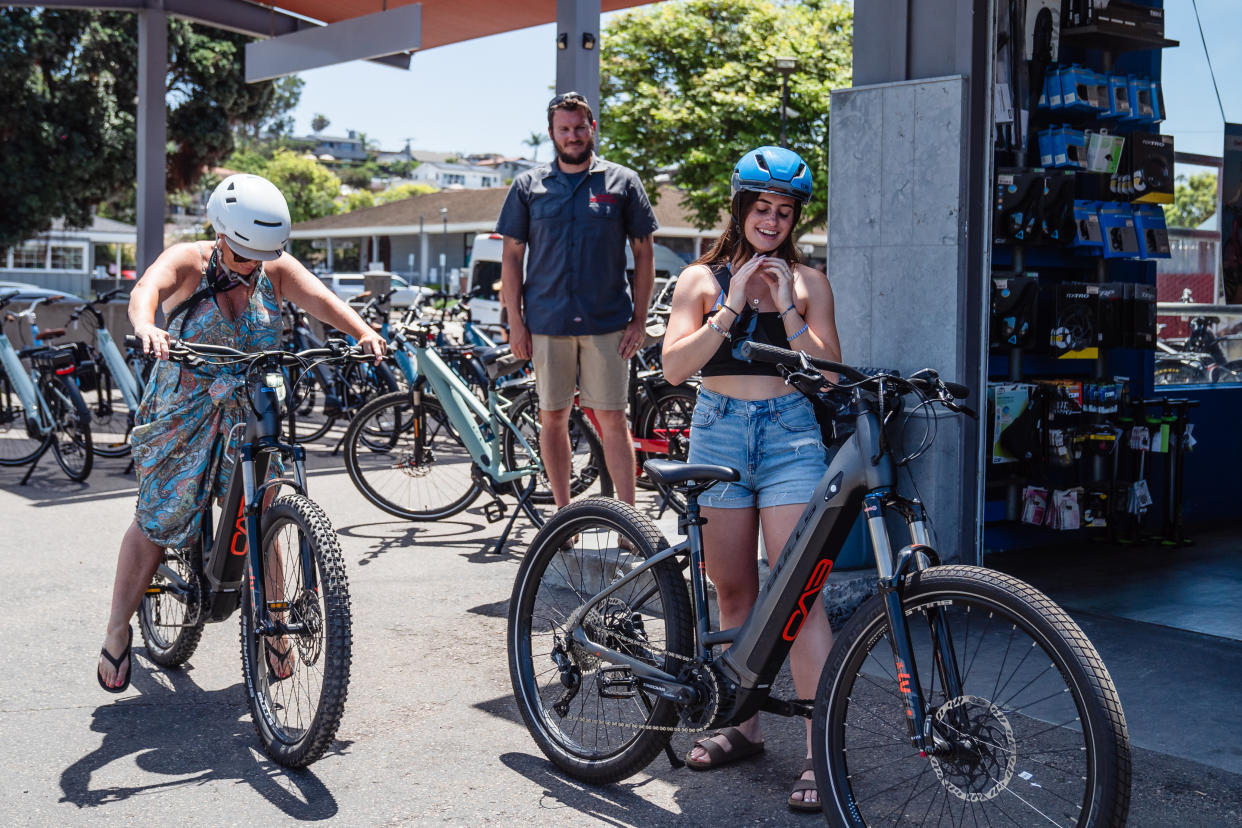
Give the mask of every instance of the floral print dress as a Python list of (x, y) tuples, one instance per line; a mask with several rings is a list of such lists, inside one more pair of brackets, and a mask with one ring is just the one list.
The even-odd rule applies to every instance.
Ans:
[[(232, 427), (245, 421), (244, 374), (239, 375), (236, 368), (207, 366), (191, 370), (171, 361), (158, 361), (145, 390), (131, 437), (132, 453), (139, 486), (135, 520), (145, 536), (160, 547), (173, 548), (189, 545), (197, 536), (203, 510), (209, 496), (224, 497), (232, 468), (230, 458), (241, 436)], [(193, 343), (222, 345), (245, 351), (277, 349), (280, 345), (281, 321), (279, 303), (270, 280), (260, 271), (255, 271), (250, 300), (235, 320), (228, 320), (212, 297), (204, 300), (173, 322), (170, 335)], [(208, 284), (205, 274), (199, 288)]]

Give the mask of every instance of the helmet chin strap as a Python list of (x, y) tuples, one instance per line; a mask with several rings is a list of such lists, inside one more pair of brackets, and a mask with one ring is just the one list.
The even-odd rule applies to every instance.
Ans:
[[(216, 292), (222, 292), (230, 289), (239, 284), (243, 284), (249, 287), (254, 273), (247, 275), (240, 274), (228, 267), (223, 261), (222, 240), (218, 238), (213, 253), (211, 264), (217, 275), (211, 282), (212, 289)], [(228, 276), (221, 275), (221, 271)]]

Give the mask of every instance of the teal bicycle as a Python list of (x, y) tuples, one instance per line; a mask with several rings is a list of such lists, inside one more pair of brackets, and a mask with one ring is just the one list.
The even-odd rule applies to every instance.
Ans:
[[(344, 438), (346, 468), (353, 483), (370, 502), (391, 515), (414, 521), (436, 521), (462, 512), (485, 493), (492, 498), (482, 511), (488, 522), (499, 522), (509, 510), (501, 496), (516, 497), (516, 505), (494, 549), (501, 550), (518, 514), (526, 514), (537, 527), (544, 524), (532, 497), (545, 477), (537, 446), (538, 425), (533, 411), (516, 420), (511, 415), (512, 402), (498, 392), (498, 379), (514, 373), (526, 362), (513, 356), (506, 344), (492, 348), (472, 348), (473, 356), (485, 369), (489, 382), (486, 404), (478, 398), (441, 352), (447, 347), (434, 344), (440, 328), (435, 322), (421, 322), (394, 329), (392, 346), (412, 356), (416, 366), (415, 379), (408, 389), (376, 397), (361, 408), (351, 423)], [(605, 467), (602, 445), (593, 427), (579, 411), (570, 429), (575, 458), (570, 493), (611, 495), (614, 487)]]
[[(94, 457), (90, 425), (90, 414), (74, 381), (75, 359), (72, 347), (37, 344), (18, 350), (0, 330), (0, 466), (31, 465), (21, 482), (26, 483), (43, 455), (50, 449), (64, 472), (72, 480), (82, 482), (90, 475)], [(49, 331), (40, 336), (34, 321), (36, 307), (60, 297), (35, 300), (25, 311), (10, 316), (13, 321), (24, 320), (30, 325), (32, 337), (39, 341), (59, 335), (64, 331)], [(0, 311), (19, 299), (20, 291), (0, 293)]]

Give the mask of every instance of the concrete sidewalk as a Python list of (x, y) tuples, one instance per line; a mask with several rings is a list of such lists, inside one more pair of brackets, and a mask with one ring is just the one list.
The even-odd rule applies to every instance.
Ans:
[[(803, 723), (767, 717), (765, 756), (711, 773), (674, 772), (662, 757), (626, 782), (592, 789), (558, 774), (527, 735), (512, 699), (504, 642), (505, 614), (520, 551), (534, 534), (522, 521), (507, 555), (482, 552), (498, 530), (476, 508), (447, 521), (412, 525), (381, 514), (353, 490), (339, 459), (315, 451), (310, 486), (340, 534), (350, 578), (355, 646), (349, 699), (337, 742), (327, 756), (307, 770), (290, 774), (260, 753), (243, 695), (236, 618), (207, 628), (196, 656), (184, 671), (157, 671), (136, 647), (134, 685), (120, 697), (101, 692), (93, 674), (108, 605), (117, 545), (132, 513), (135, 488), (121, 461), (100, 460), (86, 488), (66, 482), (52, 462), (42, 464), (27, 487), (16, 485), (23, 470), (0, 470), (0, 567), (6, 587), (0, 630), (5, 668), (0, 674), (1, 811), (9, 825), (67, 825), (190, 822), (229, 826), (335, 820), (347, 825), (812, 825), (819, 819), (790, 814), (784, 800), (802, 762)], [(1195, 654), (1206, 663), (1242, 662), (1236, 644), (1163, 629), (1155, 639), (1148, 625), (1085, 614), (1078, 617), (1098, 646), (1121, 689), (1136, 747), (1132, 826), (1221, 825), (1242, 823), (1241, 768), (1228, 686), (1170, 671), (1172, 653)], [(1187, 722), (1205, 724), (1202, 749), (1191, 755), (1176, 738)], [(786, 671), (776, 693), (793, 694)], [(690, 741), (679, 734), (673, 743), (683, 754)]]

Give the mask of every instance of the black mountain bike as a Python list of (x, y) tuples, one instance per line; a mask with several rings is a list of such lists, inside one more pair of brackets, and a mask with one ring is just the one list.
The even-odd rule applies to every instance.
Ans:
[[(228, 366), (245, 375), (249, 412), (214, 536), (208, 501), (197, 541), (187, 548), (168, 549), (139, 607), (139, 625), (151, 660), (163, 667), (178, 667), (192, 657), (206, 623), (226, 620), (240, 605), (241, 651), (243, 674), (253, 721), (266, 754), (284, 767), (304, 767), (321, 757), (333, 740), (343, 713), (349, 683), (352, 638), (350, 601), (344, 563), (333, 527), (323, 510), (307, 497), (303, 446), (281, 441), (281, 417), (287, 392), (282, 368), (296, 366), (300, 376), (312, 372), (316, 361), (342, 362), (372, 359), (336, 340), (326, 347), (293, 353), (281, 350), (245, 353), (226, 347), (173, 341), (169, 358), (188, 368), (205, 365)], [(293, 465), (268, 477), (274, 456)], [(275, 498), (280, 487), (294, 491)], [(130, 335), (127, 345), (139, 342)]]
[[(817, 369), (837, 372), (845, 406), (838, 414), (834, 456), (742, 627), (710, 630), (698, 495), (718, 481), (738, 480), (738, 472), (727, 467), (649, 460), (652, 478), (683, 490), (688, 508), (680, 523), (689, 538), (671, 547), (648, 518), (623, 503), (597, 498), (570, 504), (541, 528), (520, 568), (510, 602), (507, 639), (512, 685), (528, 729), (545, 754), (570, 776), (595, 784), (616, 781), (639, 771), (663, 750), (679, 765), (669, 746), (671, 736), (740, 723), (758, 711), (812, 718), (814, 768), (825, 815), (831, 825), (940, 825), (1123, 826), (1130, 797), (1130, 749), (1123, 711), (1111, 679), (1094, 648), (1070, 617), (1037, 590), (1008, 575), (972, 566), (942, 565), (931, 547), (922, 504), (896, 494), (897, 459), (886, 432), (902, 411), (902, 395), (913, 392), (923, 404), (970, 412), (952, 401), (967, 392), (926, 370), (904, 379), (888, 373), (870, 374), (782, 349), (747, 342), (748, 357), (784, 365), (791, 385), (813, 396), (825, 381)], [(859, 609), (837, 637), (813, 700), (776, 700), (769, 690), (860, 511), (866, 518), (877, 564), (879, 593)], [(894, 555), (884, 518), (887, 509), (904, 517), (912, 541)]]

